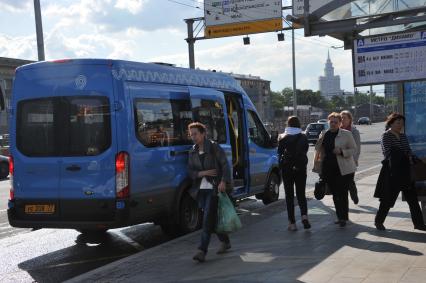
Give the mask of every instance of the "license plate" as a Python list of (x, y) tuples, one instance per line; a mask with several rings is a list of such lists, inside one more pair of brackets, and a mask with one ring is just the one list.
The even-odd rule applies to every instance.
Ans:
[(30, 214), (50, 214), (54, 213), (55, 209), (55, 205), (53, 204), (45, 204), (43, 205), (25, 205), (25, 213)]
[(309, 135), (317, 135), (317, 132), (309, 132)]

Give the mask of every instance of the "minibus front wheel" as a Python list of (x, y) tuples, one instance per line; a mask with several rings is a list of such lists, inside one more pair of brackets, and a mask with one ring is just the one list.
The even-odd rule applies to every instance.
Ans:
[(265, 205), (269, 204), (278, 200), (279, 196), (279, 192), (280, 180), (279, 176), (275, 173), (271, 173), (271, 174), (266, 185), (264, 193), (262, 195), (262, 200)]

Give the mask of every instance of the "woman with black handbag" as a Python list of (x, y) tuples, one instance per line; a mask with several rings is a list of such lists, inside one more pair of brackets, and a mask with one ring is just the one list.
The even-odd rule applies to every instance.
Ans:
[(411, 179), (410, 165), (413, 161), (413, 157), (411, 151), (406, 135), (402, 132), (404, 125), (405, 117), (398, 113), (393, 113), (386, 119), (386, 127), (388, 130), (382, 135), (381, 144), (383, 154), (385, 159), (382, 162), (383, 165), (379, 175), (374, 196), (380, 199), (380, 205), (375, 218), (375, 225), (378, 230), (386, 230), (384, 223), (386, 217), (391, 207), (393, 207), (401, 190), (409, 206), (412, 220), (415, 229), (426, 231), (426, 227), (420, 207), (414, 185)]
[(352, 179), (352, 175), (356, 169), (355, 161), (353, 156), (356, 150), (356, 144), (351, 132), (340, 128), (340, 124), (342, 119), (340, 114), (333, 112), (328, 117), (329, 124), (330, 128), (326, 131), (321, 133), (315, 148), (314, 165), (313, 171), (319, 174), (327, 184), (330, 189), (332, 194), (338, 220), (335, 223), (340, 225), (340, 227), (345, 227), (348, 220), (349, 214), (348, 191), (349, 185)]
[(305, 191), (306, 191), (307, 165), (308, 161), (307, 154), (309, 147), (307, 138), (301, 131), (299, 119), (295, 116), (290, 116), (287, 121), (287, 127), (279, 142), (278, 153), (286, 197), (287, 210), (289, 223), (288, 230), (293, 231), (297, 230), (294, 207), (294, 185), (296, 188), (296, 194), (301, 214), (302, 222), (305, 229), (309, 229), (311, 226), (308, 220), (307, 211), (307, 203)]
[[(188, 174), (193, 181), (193, 188), (196, 192), (198, 203), (203, 212), (203, 220), (201, 238), (201, 242), (197, 252), (193, 257), (194, 261), (204, 262), (207, 252), (211, 236), (215, 229), (217, 218), (217, 192), (226, 192), (226, 184), (231, 182), (230, 170), (226, 155), (222, 148), (216, 143), (206, 138), (206, 126), (200, 122), (195, 122), (188, 125), (189, 134), (194, 143), (193, 149), (189, 152), (188, 165)], [(217, 233), (218, 237), (222, 244), (217, 252), (219, 254), (224, 253), (231, 248), (230, 240), (228, 235)]]

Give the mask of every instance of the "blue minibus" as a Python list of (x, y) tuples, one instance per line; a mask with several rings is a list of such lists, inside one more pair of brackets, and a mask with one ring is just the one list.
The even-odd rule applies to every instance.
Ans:
[(197, 204), (188, 193), (191, 183), (187, 175), (187, 156), (192, 144), (187, 132), (187, 125), (193, 121), (198, 121), (207, 125), (209, 138), (219, 143), (226, 153), (232, 171), (233, 181), (232, 198), (239, 199), (255, 195), (266, 204), (278, 200), (280, 177), (276, 152), (276, 132), (271, 136), (266, 130), (252, 102), (237, 82), (229, 76), (221, 73), (188, 69), (162, 65), (103, 59), (68, 59), (48, 62), (39, 62), (17, 68), (10, 106), (10, 173), (11, 183), (8, 216), (10, 224), (15, 227), (40, 228), (72, 228), (83, 232), (100, 231), (147, 222), (159, 224), (167, 232), (192, 232), (200, 227), (201, 219)]

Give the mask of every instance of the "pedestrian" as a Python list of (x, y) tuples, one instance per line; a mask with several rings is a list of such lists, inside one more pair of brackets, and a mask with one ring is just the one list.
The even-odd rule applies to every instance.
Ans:
[[(196, 197), (199, 207), (203, 213), (201, 242), (197, 252), (193, 257), (194, 261), (204, 262), (207, 253), (211, 235), (214, 232), (217, 220), (217, 210), (218, 192), (226, 192), (226, 183), (230, 183), (231, 179), (230, 170), (226, 155), (222, 148), (216, 143), (206, 138), (206, 126), (199, 122), (195, 122), (188, 125), (188, 130), (191, 138), (194, 143), (193, 148), (189, 151), (188, 169), (188, 173), (193, 181), (193, 185), (191, 190), (196, 192)], [(221, 242), (221, 245), (217, 253), (222, 254), (231, 248), (230, 240), (227, 234), (216, 234)]]
[(296, 190), (296, 194), (300, 210), (302, 222), (305, 230), (311, 228), (308, 218), (307, 211), (306, 189), (307, 169), (307, 165), (308, 161), (307, 154), (309, 147), (307, 137), (302, 133), (299, 119), (295, 116), (290, 116), (287, 121), (287, 126), (279, 141), (278, 151), (279, 163), (283, 179), (289, 224), (287, 229), (291, 231), (296, 231), (297, 229), (295, 218), (294, 199), (294, 186)]
[(353, 155), (356, 151), (356, 144), (351, 132), (340, 128), (341, 114), (334, 112), (328, 116), (329, 129), (321, 134), (315, 146), (314, 166), (313, 171), (319, 174), (321, 178), (325, 181), (330, 189), (332, 194), (338, 220), (335, 223), (340, 225), (340, 227), (345, 227), (348, 220), (349, 209), (348, 200), (348, 191), (349, 185), (352, 179), (351, 176), (355, 171), (356, 167)]
[[(341, 128), (347, 130), (351, 132), (355, 141), (357, 147), (355, 152), (354, 155), (353, 155), (356, 167), (358, 167), (358, 162), (361, 150), (361, 145), (360, 134), (358, 130), (353, 124), (353, 117), (350, 111), (346, 110), (345, 110), (340, 113), (342, 117)], [(352, 181), (349, 186), (349, 193), (351, 198), (355, 205), (359, 203), (359, 201), (357, 189), (354, 178), (355, 174), (355, 173), (351, 174), (351, 176)]]
[(409, 143), (406, 135), (402, 132), (404, 127), (405, 117), (398, 113), (392, 113), (387, 117), (386, 124), (388, 130), (383, 133), (381, 140), (382, 151), (384, 156), (383, 165), (379, 175), (374, 196), (380, 200), (380, 204), (375, 219), (375, 225), (378, 230), (386, 230), (384, 223), (386, 217), (390, 209), (395, 203), (401, 190), (403, 195), (409, 206), (412, 220), (415, 229), (426, 231), (426, 227), (420, 207), (414, 185), (411, 179), (410, 169), (410, 165), (413, 161), (413, 157)]

